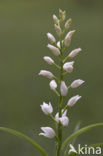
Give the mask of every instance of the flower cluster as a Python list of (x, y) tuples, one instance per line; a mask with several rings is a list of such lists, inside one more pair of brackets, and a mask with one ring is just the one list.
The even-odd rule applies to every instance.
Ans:
[[(77, 103), (77, 101), (82, 97), (78, 95), (76, 95), (74, 96), (69, 99), (66, 105), (63, 104), (64, 100), (68, 93), (68, 90), (72, 88), (76, 88), (83, 84), (84, 82), (83, 80), (79, 79), (73, 81), (70, 85), (66, 85), (66, 83), (64, 80), (64, 76), (69, 73), (69, 74), (72, 73), (74, 66), (74, 61), (72, 60), (81, 50), (81, 48), (76, 48), (78, 49), (73, 50), (65, 57), (64, 58), (64, 54), (67, 51), (71, 41), (72, 37), (75, 32), (75, 30), (67, 32), (70, 27), (71, 23), (71, 19), (69, 19), (64, 23), (64, 27), (63, 24), (64, 20), (65, 22), (66, 16), (66, 12), (61, 10), (59, 10), (59, 18), (55, 15), (53, 15), (54, 27), (56, 32), (59, 39), (59, 42), (51, 33), (47, 33), (47, 37), (50, 43), (47, 46), (52, 53), (60, 60), (60, 64), (58, 66), (52, 58), (48, 56), (44, 56), (43, 58), (45, 62), (56, 67), (59, 70), (60, 74), (60, 78), (57, 78), (52, 72), (45, 70), (41, 70), (39, 74), (45, 77), (50, 79), (50, 84), (49, 82), (50, 89), (54, 91), (59, 98), (58, 110), (56, 114), (56, 115), (53, 116), (53, 108), (50, 102), (48, 104), (44, 102), (43, 103), (41, 106), (41, 108), (44, 114), (47, 115), (57, 124), (58, 130), (57, 135), (53, 128), (49, 127), (41, 127), (42, 133), (38, 134), (41, 135), (42, 135), (48, 138), (52, 138), (56, 137), (57, 140), (59, 140), (58, 143), (58, 147), (59, 145), (61, 140), (62, 143), (62, 139), (60, 134), (62, 134), (62, 128), (68, 126), (69, 122), (69, 118), (67, 114), (69, 106), (70, 107), (71, 107)], [(59, 151), (59, 147), (58, 148), (58, 153)], [(66, 36), (65, 34), (66, 32)]]

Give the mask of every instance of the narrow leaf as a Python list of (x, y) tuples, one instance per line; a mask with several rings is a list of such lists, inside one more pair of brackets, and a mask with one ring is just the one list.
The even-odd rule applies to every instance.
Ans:
[(3, 127), (0, 127), (0, 131), (1, 131), (14, 135), (19, 137), (25, 140), (31, 144), (38, 150), (40, 151), (38, 152), (40, 152), (42, 156), (48, 156), (48, 155), (44, 149), (32, 139), (31, 138), (27, 136), (22, 133), (12, 129)]
[(91, 130), (93, 128), (103, 126), (103, 123), (96, 123), (98, 124), (93, 124), (80, 129), (80, 130), (77, 131), (72, 134), (66, 139), (62, 145), (62, 150), (63, 150), (65, 146), (73, 140), (73, 138), (74, 138), (80, 135), (81, 134), (86, 132), (87, 131)]

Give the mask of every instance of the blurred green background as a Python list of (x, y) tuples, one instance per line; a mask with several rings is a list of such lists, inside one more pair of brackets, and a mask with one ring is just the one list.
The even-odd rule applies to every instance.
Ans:
[[(71, 17), (73, 21), (71, 30), (76, 29), (77, 31), (72, 40), (70, 50), (80, 47), (83, 49), (80, 55), (76, 57), (75, 62), (76, 60), (74, 72), (66, 78), (66, 83), (70, 83), (75, 79), (81, 78), (87, 82), (78, 89), (72, 90), (71, 91), (66, 100), (67, 101), (71, 95), (79, 94), (83, 96), (82, 100), (69, 112), (70, 122), (69, 127), (65, 131), (65, 137), (70, 134), (71, 134), (77, 122), (81, 120), (81, 126), (86, 126), (86, 125), (98, 122), (103, 122), (103, 1), (101, 0), (44, 0), (17, 0), (0, 0), (0, 125), (18, 130), (27, 134), (36, 140), (53, 156), (54, 150), (53, 151), (54, 141), (38, 136), (41, 126), (48, 126), (53, 123), (40, 111), (40, 105), (43, 101), (47, 102), (51, 101), (55, 111), (57, 107), (58, 100), (55, 95), (49, 88), (48, 85), (49, 81), (47, 79), (38, 76), (39, 69), (51, 69), (52, 72), (56, 73), (56, 71), (47, 65), (42, 59), (44, 55), (49, 55), (56, 59), (46, 47), (47, 43), (46, 33), (50, 32), (54, 33), (52, 18), (53, 13), (57, 14), (59, 8), (67, 11), (68, 17)], [(29, 144), (19, 138), (0, 132), (0, 155), (5, 156), (39, 156), (40, 154)], [(103, 141), (103, 128), (98, 129), (98, 128), (79, 137), (77, 143), (89, 144)]]

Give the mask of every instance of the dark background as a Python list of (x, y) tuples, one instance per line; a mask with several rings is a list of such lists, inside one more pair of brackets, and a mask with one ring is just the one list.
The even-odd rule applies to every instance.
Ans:
[[(54, 33), (52, 18), (53, 13), (57, 14), (59, 8), (67, 11), (68, 17), (71, 17), (73, 21), (72, 26), (70, 30), (77, 29), (76, 33), (73, 38), (70, 48), (70, 50), (80, 47), (83, 49), (80, 55), (75, 60), (76, 62), (74, 72), (66, 78), (66, 83), (69, 83), (76, 79), (80, 78), (86, 81), (83, 86), (70, 92), (67, 99), (72, 95), (79, 94), (83, 96), (81, 100), (69, 113), (70, 122), (69, 126), (65, 131), (65, 137), (70, 134), (71, 134), (77, 122), (81, 120), (81, 127), (94, 123), (103, 122), (103, 1), (101, 0), (44, 0), (28, 0), (30, 1), (16, 0), (0, 0), (0, 125), (18, 130), (27, 134), (33, 138), (39, 143), (53, 155), (54, 141), (38, 136), (41, 126), (48, 126), (53, 123), (40, 111), (40, 105), (43, 101), (47, 102), (51, 101), (55, 111), (56, 110), (58, 101), (54, 93), (49, 89), (48, 85), (49, 81), (46, 79), (38, 76), (39, 69), (50, 69), (42, 58), (45, 55), (53, 56), (46, 47), (48, 42), (46, 36), (47, 31)], [(40, 154), (29, 144), (19, 138), (0, 132), (0, 156), (39, 156)], [(96, 129), (82, 135), (78, 139), (78, 143), (89, 144), (103, 141), (103, 128), (96, 128)]]

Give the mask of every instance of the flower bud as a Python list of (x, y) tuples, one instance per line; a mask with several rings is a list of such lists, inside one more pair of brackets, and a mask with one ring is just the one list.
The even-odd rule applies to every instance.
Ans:
[(67, 116), (63, 116), (65, 117), (62, 117), (59, 119), (61, 123), (64, 127), (68, 126), (69, 122), (69, 118)]
[(56, 15), (53, 15), (54, 24), (58, 25), (59, 24), (59, 20)]
[(52, 114), (53, 110), (53, 108), (50, 102), (48, 103), (50, 104), (46, 104), (44, 101), (43, 104), (42, 103), (41, 108), (44, 114), (47, 115)]
[(52, 80), (49, 84), (51, 89), (54, 90), (57, 88), (57, 84), (55, 80)]
[(68, 62), (63, 65), (63, 69), (67, 72), (71, 73), (73, 71), (73, 67), (74, 61), (70, 62)]
[(46, 70), (41, 70), (39, 74), (40, 75), (41, 75), (50, 79), (53, 79), (54, 75), (50, 72)]
[(67, 105), (71, 107), (75, 104), (76, 104), (76, 102), (82, 97), (78, 95), (77, 95), (75, 96), (74, 96), (71, 98), (69, 100), (67, 104)]
[(64, 42), (65, 46), (69, 46), (70, 44), (71, 38), (75, 31), (75, 30), (68, 32), (65, 38)]
[(68, 91), (68, 89), (64, 81), (61, 81), (60, 89), (61, 93), (62, 96), (66, 96)]
[(70, 26), (72, 21), (71, 19), (68, 19), (65, 24), (65, 28), (68, 29), (69, 29)]
[(56, 42), (56, 40), (54, 36), (50, 33), (47, 33), (47, 37), (52, 44)]
[(70, 52), (71, 53), (67, 56), (71, 57), (69, 58), (73, 58), (83, 49), (79, 48), (77, 49), (76, 49)]
[(52, 53), (56, 56), (60, 55), (60, 53), (59, 49), (52, 45), (48, 44), (47, 46), (52, 52)]
[(66, 17), (66, 11), (61, 11), (63, 10), (59, 9), (59, 16), (62, 21), (64, 21)]
[(45, 56), (43, 57), (44, 61), (45, 61), (49, 64), (52, 65), (54, 62), (54, 60), (47, 56)]
[(62, 31), (59, 25), (54, 24), (54, 27), (57, 34), (59, 37), (62, 33)]
[(55, 137), (56, 136), (55, 132), (52, 128), (48, 127), (41, 127), (41, 129), (43, 132), (38, 135), (41, 135), (51, 139)]
[(85, 81), (84, 81), (80, 79), (76, 80), (74, 80), (71, 85), (71, 88), (76, 88), (83, 84)]

